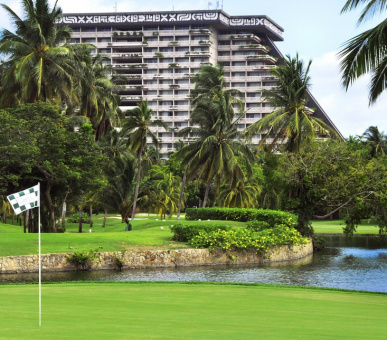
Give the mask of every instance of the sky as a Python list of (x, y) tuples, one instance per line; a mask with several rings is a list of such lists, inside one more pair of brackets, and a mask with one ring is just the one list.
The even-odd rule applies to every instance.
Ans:
[[(387, 95), (382, 95), (375, 105), (369, 106), (368, 99), (369, 76), (365, 76), (359, 79), (346, 91), (341, 85), (340, 69), (337, 54), (347, 40), (364, 31), (374, 26), (384, 19), (383, 16), (377, 16), (358, 27), (357, 20), (361, 9), (341, 14), (341, 9), (347, 0), (219, 0), (219, 7), (230, 15), (266, 15), (284, 29), (283, 37), (284, 41), (275, 43), (283, 55), (295, 56), (297, 52), (300, 58), (306, 62), (312, 60), (310, 72), (311, 82), (311, 92), (344, 137), (360, 135), (370, 126), (377, 126), (379, 130), (387, 133)], [(64, 13), (85, 13), (116, 12), (188, 10), (198, 10), (209, 9), (209, 0), (118, 0), (114, 1), (106, 0), (58, 0), (58, 4), (62, 9)], [(20, 0), (0, 0), (0, 3), (8, 5), (21, 16)], [(0, 9), (0, 27), (11, 28), (11, 24), (4, 10)], [(217, 0), (211, 0), (213, 10), (216, 6)], [(52, 5), (56, 2), (49, 0)]]

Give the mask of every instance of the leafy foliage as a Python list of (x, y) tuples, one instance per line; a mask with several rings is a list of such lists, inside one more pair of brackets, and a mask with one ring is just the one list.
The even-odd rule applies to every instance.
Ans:
[(203, 232), (193, 237), (189, 242), (194, 248), (203, 248), (227, 250), (242, 250), (246, 251), (253, 250), (257, 253), (266, 253), (270, 248), (281, 245), (299, 245), (307, 243), (307, 239), (300, 234), (296, 229), (282, 225), (271, 229), (266, 229), (259, 232), (255, 232), (247, 229), (239, 229), (227, 231), (223, 230), (220, 230), (209, 233)]
[(203, 232), (208, 233), (219, 230), (228, 231), (234, 229), (230, 226), (218, 225), (183, 225), (179, 223), (169, 226), (174, 235), (173, 240), (180, 242), (187, 242), (191, 240), (194, 236), (198, 235)]
[(205, 219), (218, 220), (230, 220), (243, 222), (250, 221), (263, 221), (269, 224), (270, 227), (274, 227), (281, 224), (291, 227), (297, 227), (297, 217), (290, 213), (279, 211), (264, 209), (250, 209), (228, 208), (186, 208), (186, 219), (189, 220)]

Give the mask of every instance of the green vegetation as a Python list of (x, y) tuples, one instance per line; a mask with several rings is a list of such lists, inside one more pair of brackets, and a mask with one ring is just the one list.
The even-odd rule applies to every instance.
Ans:
[(275, 225), (282, 224), (292, 227), (297, 227), (297, 216), (286, 212), (270, 210), (268, 209), (249, 209), (227, 208), (202, 208), (194, 209), (190, 208), (186, 210), (186, 220), (193, 220), (201, 218), (203, 219), (224, 220), (229, 220), (243, 222), (256, 220), (257, 221), (264, 221), (268, 223), (270, 227), (274, 227)]
[(247, 229), (223, 230), (218, 229), (218, 230), (210, 232), (202, 232), (190, 239), (189, 244), (196, 248), (203, 248), (227, 250), (246, 251), (252, 250), (258, 253), (265, 253), (272, 247), (283, 245), (295, 245), (295, 246), (307, 243), (307, 238), (301, 236), (301, 235), (296, 229), (280, 225), (273, 228), (263, 230), (259, 232), (255, 232)]
[[(139, 214), (133, 224), (133, 230), (130, 232), (125, 232), (125, 225), (117, 215), (109, 215), (107, 219), (106, 226), (102, 227), (104, 216), (98, 215), (93, 218), (94, 222), (92, 232), (88, 232), (90, 225), (84, 224), (84, 233), (78, 233), (78, 223), (67, 223), (66, 232), (58, 234), (52, 233), (44, 233), (41, 235), (42, 245), (42, 253), (62, 253), (87, 252), (93, 249), (100, 249), (100, 251), (118, 251), (146, 249), (150, 247), (158, 249), (178, 249), (188, 247), (185, 243), (177, 242), (172, 240), (173, 236), (169, 227), (177, 222), (175, 219), (160, 220), (156, 215)], [(7, 224), (0, 223), (0, 237), (1, 241), (0, 256), (24, 255), (37, 254), (38, 250), (38, 244), (37, 235), (33, 233), (23, 234), (23, 227)], [(204, 221), (200, 222), (194, 221), (186, 221), (183, 219), (178, 222), (182, 224), (209, 226), (220, 223), (227, 226), (244, 226), (245, 223), (229, 221)]]
[(1, 285), (2, 307), (7, 311), (0, 320), (1, 337), (5, 339), (52, 339), (54, 333), (56, 339), (82, 338), (105, 339), (183, 339), (254, 339), (258, 337), (265, 339), (385, 339), (385, 329), (387, 294), (380, 294), (338, 290), (305, 288), (271, 285), (195, 283), (87, 283), (46, 284), (42, 288), (42, 326), (38, 327), (37, 285)]

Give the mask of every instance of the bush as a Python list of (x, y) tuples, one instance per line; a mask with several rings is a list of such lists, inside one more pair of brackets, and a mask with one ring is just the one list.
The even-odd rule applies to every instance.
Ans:
[(266, 253), (271, 247), (282, 245), (299, 245), (307, 243), (307, 239), (300, 234), (296, 229), (281, 225), (271, 229), (266, 229), (260, 232), (256, 232), (247, 229), (225, 230), (219, 230), (208, 233), (202, 232), (192, 238), (188, 243), (195, 248), (203, 248), (227, 250), (253, 250), (257, 253)]
[(173, 240), (180, 242), (187, 242), (200, 233), (203, 232), (209, 233), (218, 230), (222, 230), (227, 231), (232, 229), (233, 228), (229, 226), (215, 225), (189, 225), (175, 224), (177, 225), (170, 226), (170, 228), (174, 235)]
[(259, 231), (261, 231), (265, 229), (269, 229), (270, 227), (269, 223), (268, 223), (264, 221), (249, 221), (248, 223), (247, 221), (246, 229), (258, 232)]
[[(69, 223), (79, 223), (79, 213), (76, 213), (66, 218), (66, 221)], [(87, 213), (83, 213), (82, 216), (82, 223), (90, 223), (90, 217)]]
[(273, 228), (278, 225), (285, 225), (289, 227), (296, 227), (298, 223), (298, 219), (296, 215), (286, 212), (274, 210), (264, 209), (230, 208), (186, 208), (186, 219), (189, 220), (205, 219), (218, 220), (230, 220), (244, 222), (256, 220), (257, 221), (263, 221), (269, 224), (271, 228)]
[(77, 271), (81, 270), (85, 271), (90, 269), (93, 263), (97, 256), (96, 252), (93, 250), (88, 251), (90, 252), (74, 252), (72, 255), (66, 256), (66, 260), (70, 263), (74, 265)]

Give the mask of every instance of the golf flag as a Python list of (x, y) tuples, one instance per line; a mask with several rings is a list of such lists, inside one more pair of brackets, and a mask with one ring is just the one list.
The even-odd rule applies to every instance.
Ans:
[(16, 215), (17, 215), (24, 211), (35, 208), (40, 206), (40, 199), (39, 184), (33, 187), (17, 193), (9, 195), (7, 198), (11, 205)]

